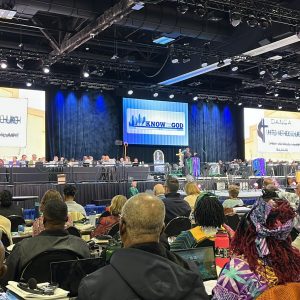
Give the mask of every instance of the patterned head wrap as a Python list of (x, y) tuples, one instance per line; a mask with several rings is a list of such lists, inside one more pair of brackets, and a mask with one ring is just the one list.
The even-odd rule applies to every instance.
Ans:
[(257, 235), (255, 242), (258, 253), (260, 258), (265, 258), (270, 252), (267, 244), (266, 237), (272, 237), (279, 240), (286, 240), (291, 231), (293, 227), (293, 219), (288, 220), (287, 222), (273, 229), (268, 229), (266, 225), (267, 219), (273, 207), (262, 199), (259, 199), (254, 205), (254, 206), (250, 212), (250, 218), (252, 222), (256, 229)]

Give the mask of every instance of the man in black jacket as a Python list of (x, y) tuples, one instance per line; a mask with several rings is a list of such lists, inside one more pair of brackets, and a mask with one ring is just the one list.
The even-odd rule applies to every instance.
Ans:
[(185, 262), (175, 254), (170, 252), (165, 248), (159, 244), (159, 237), (164, 227), (164, 220), (165, 210), (163, 202), (159, 199), (149, 194), (138, 194), (127, 201), (123, 208), (120, 223), (120, 233), (124, 248), (116, 251), (111, 258), (110, 265), (100, 269), (84, 278), (80, 284), (78, 300), (116, 300), (125, 299), (136, 300), (140, 299), (147, 300), (196, 300), (208, 299), (200, 275), (196, 272)]
[(177, 179), (173, 177), (169, 177), (166, 181), (165, 184), (165, 199), (162, 199), (165, 205), (166, 214), (165, 217), (165, 223), (166, 225), (173, 219), (179, 216), (182, 216), (189, 217), (191, 212), (191, 208), (187, 201), (184, 200), (182, 196), (178, 193), (179, 187), (179, 183)]

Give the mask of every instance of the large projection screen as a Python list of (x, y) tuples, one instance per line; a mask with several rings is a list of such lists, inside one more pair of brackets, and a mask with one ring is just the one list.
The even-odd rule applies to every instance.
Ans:
[(246, 159), (252, 159), (258, 157), (275, 160), (286, 160), (290, 161), (295, 160), (300, 160), (300, 112), (293, 112), (248, 108), (244, 108), (244, 129), (245, 155)]
[(177, 102), (159, 101), (141, 99), (123, 98), (123, 141), (131, 144), (154, 145), (163, 145), (186, 146), (188, 145), (188, 103)]

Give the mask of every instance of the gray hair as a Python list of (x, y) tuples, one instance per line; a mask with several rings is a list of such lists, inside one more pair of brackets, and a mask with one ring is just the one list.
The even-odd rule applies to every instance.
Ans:
[(144, 193), (140, 193), (130, 198), (125, 204), (122, 209), (122, 217), (125, 222), (128, 233), (132, 238), (139, 238), (143, 235), (155, 235), (159, 236), (161, 232), (164, 225), (165, 211), (165, 206), (163, 202), (158, 198), (153, 195), (148, 194)]

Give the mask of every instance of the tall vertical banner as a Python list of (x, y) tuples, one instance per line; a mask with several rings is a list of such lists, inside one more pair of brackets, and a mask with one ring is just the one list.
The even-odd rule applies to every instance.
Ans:
[(0, 143), (1, 147), (26, 147), (27, 139), (27, 117), (28, 103), (27, 99), (22, 99), (4, 98), (0, 97), (0, 108), (1, 106), (0, 115)]

